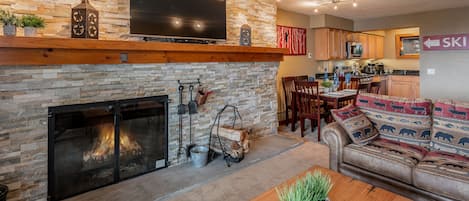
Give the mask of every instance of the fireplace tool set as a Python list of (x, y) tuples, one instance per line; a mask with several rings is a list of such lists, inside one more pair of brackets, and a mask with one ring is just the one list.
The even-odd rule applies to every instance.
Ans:
[[(179, 88), (178, 86), (179, 98), (178, 112), (179, 118), (179, 139), (178, 158), (181, 154), (185, 154), (188, 158), (190, 155), (190, 150), (196, 145), (193, 143), (192, 128), (192, 115), (197, 113), (198, 105), (204, 104), (208, 96), (208, 95), (212, 93), (211, 91), (207, 92), (201, 85), (200, 78), (195, 82), (182, 82), (178, 79)], [(185, 147), (183, 147), (183, 115), (189, 112), (189, 144)], [(183, 93), (185, 85), (189, 85), (189, 101), (187, 105), (184, 104), (183, 99)], [(198, 85), (198, 89), (196, 93), (197, 93), (195, 98), (193, 97), (194, 89), (194, 85)]]

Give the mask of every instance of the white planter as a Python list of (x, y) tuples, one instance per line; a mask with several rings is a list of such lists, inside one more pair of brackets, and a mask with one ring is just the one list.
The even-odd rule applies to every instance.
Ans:
[(5, 25), (3, 26), (4, 36), (16, 36), (16, 26), (14, 25)]
[(37, 28), (33, 27), (24, 27), (24, 36), (27, 37), (35, 37), (37, 33)]

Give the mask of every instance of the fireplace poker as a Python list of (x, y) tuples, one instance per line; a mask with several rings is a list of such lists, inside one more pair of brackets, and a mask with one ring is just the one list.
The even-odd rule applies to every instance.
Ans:
[(196, 114), (197, 112), (197, 104), (195, 100), (193, 97), (194, 86), (192, 84), (189, 86), (189, 90), (190, 98), (188, 105), (189, 111), (189, 127), (190, 125), (189, 132), (189, 139), (190, 141), (186, 148), (186, 154), (188, 158), (190, 155), (190, 151), (195, 145), (194, 143), (193, 145), (192, 127), (192, 114)]
[(178, 107), (179, 123), (179, 130), (178, 149), (178, 158), (182, 153), (183, 155), (185, 151), (182, 145), (183, 137), (183, 115), (184, 114), (186, 113), (185, 106), (183, 103), (183, 93), (184, 87), (183, 85), (179, 85), (178, 92), (179, 90), (179, 103)]

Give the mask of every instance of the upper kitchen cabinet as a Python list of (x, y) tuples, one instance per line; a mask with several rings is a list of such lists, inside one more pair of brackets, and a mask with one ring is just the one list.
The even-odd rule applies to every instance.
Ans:
[(379, 59), (384, 58), (384, 38), (383, 36), (368, 34), (360, 33), (359, 36), (359, 41), (362, 45), (363, 47), (363, 51), (362, 58), (365, 59)]
[(366, 34), (360, 33), (359, 36), (359, 41), (362, 45), (363, 47), (362, 58), (365, 59), (370, 58), (369, 55), (369, 51), (368, 38), (368, 34)]
[(376, 55), (377, 55), (376, 52), (376, 45), (377, 39), (376, 41), (377, 36), (373, 35), (368, 35), (368, 57), (366, 58), (377, 58)]
[(347, 32), (346, 37), (347, 42), (359, 42), (360, 40), (360, 33), (352, 32)]
[(383, 36), (373, 35), (368, 35), (368, 56), (367, 58), (377, 59), (381, 59), (384, 58), (384, 38)]
[(349, 32), (342, 30), (326, 28), (314, 29), (315, 35), (314, 40), (315, 60), (335, 60), (346, 59), (346, 47), (347, 35)]
[(377, 59), (381, 59), (384, 58), (384, 37), (382, 36), (377, 36), (376, 39), (376, 57)]
[(376, 59), (384, 58), (384, 37), (376, 35), (372, 35), (363, 33), (356, 33), (348, 31), (336, 29), (326, 28), (314, 29), (315, 35), (314, 40), (315, 60), (342, 60), (347, 59), (347, 55), (346, 42), (357, 42), (361, 43), (363, 48), (362, 57), (363, 59), (367, 59), (371, 58)]

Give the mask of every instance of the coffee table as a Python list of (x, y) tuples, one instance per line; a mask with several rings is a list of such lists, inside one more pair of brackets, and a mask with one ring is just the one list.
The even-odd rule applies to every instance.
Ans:
[(298, 178), (302, 178), (309, 172), (313, 172), (317, 170), (321, 172), (330, 176), (333, 186), (329, 194), (330, 201), (411, 201), (411, 199), (406, 198), (383, 189), (375, 187), (369, 184), (363, 182), (341, 174), (337, 172), (324, 168), (317, 166), (315, 166), (296, 176), (273, 188), (265, 192), (259, 196), (253, 199), (252, 201), (279, 201), (278, 196), (275, 188), (283, 189), (286, 185), (290, 185), (295, 182)]

